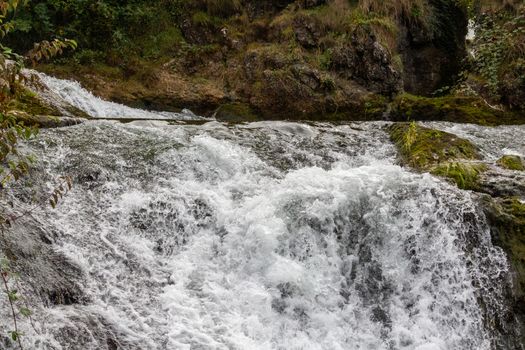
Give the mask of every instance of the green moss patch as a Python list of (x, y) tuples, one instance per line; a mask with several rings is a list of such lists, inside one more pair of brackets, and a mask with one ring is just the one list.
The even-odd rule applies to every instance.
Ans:
[(487, 170), (487, 166), (485, 164), (460, 162), (441, 163), (430, 171), (434, 175), (444, 177), (453, 181), (460, 189), (469, 190), (475, 190), (479, 188), (479, 175), (483, 172)]
[(16, 92), (14, 97), (9, 103), (7, 107), (8, 110), (16, 110), (25, 112), (31, 115), (60, 115), (60, 112), (53, 108), (45, 104), (38, 98), (36, 94), (22, 87), (19, 87)]
[(475, 160), (480, 158), (477, 148), (470, 141), (462, 139), (452, 134), (420, 126), (414, 123), (399, 123), (393, 124), (390, 128), (390, 135), (392, 140), (398, 148), (405, 163), (419, 170), (428, 170), (433, 166), (441, 163), (459, 159)]
[(398, 121), (421, 120), (438, 120), (462, 123), (473, 123), (483, 125), (520, 124), (525, 123), (525, 118), (512, 114), (490, 108), (484, 101), (476, 97), (452, 96), (435, 97), (435, 98), (417, 96), (409, 94), (401, 94), (395, 98), (392, 104), (391, 116), (393, 120)]
[(523, 161), (520, 156), (512, 155), (505, 155), (498, 160), (497, 163), (500, 167), (511, 170), (524, 171), (525, 171), (525, 166)]

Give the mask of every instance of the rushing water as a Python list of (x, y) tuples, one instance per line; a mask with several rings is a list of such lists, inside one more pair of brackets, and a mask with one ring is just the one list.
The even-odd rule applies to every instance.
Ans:
[(78, 82), (59, 79), (44, 74), (30, 71), (37, 75), (41, 82), (50, 91), (55, 93), (51, 96), (60, 98), (64, 101), (78, 108), (93, 118), (118, 119), (123, 119), (132, 118), (136, 119), (179, 120), (206, 120), (204, 118), (197, 116), (190, 111), (185, 109), (179, 113), (150, 111), (133, 108), (100, 99), (87, 90), (82, 88)]
[[(351, 123), (343, 125), (267, 122), (227, 125), (212, 121), (197, 125), (145, 121), (126, 124), (108, 121), (92, 121), (78, 126), (44, 131), (29, 147), (40, 159), (32, 177), (33, 186), (51, 191), (55, 174), (71, 174), (75, 186), (56, 208), (34, 212), (33, 217), (57, 250), (79, 269), (79, 298), (59, 305), (35, 305), (34, 328), (22, 322), (28, 349), (269, 349), (411, 349), (415, 350), (496, 349), (497, 336), (490, 321), (505, 308), (502, 297), (508, 269), (503, 252), (491, 245), (489, 229), (470, 192), (462, 191), (428, 174), (416, 174), (396, 165), (396, 153), (384, 129), (385, 123)], [(7, 315), (2, 315), (1, 325), (9, 322)], [(524, 135), (524, 128), (512, 131)]]

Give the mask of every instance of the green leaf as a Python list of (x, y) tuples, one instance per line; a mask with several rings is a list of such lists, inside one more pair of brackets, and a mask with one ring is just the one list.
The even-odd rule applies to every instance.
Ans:
[(13, 301), (17, 301), (19, 298), (17, 294), (17, 290), (13, 290), (8, 292), (8, 296), (9, 300), (13, 302)]
[(12, 332), (9, 332), (11, 336), (11, 339), (16, 342), (17, 341), (18, 341), (21, 335), (19, 332), (15, 331), (10, 331)]
[(21, 309), (20, 307), (20, 312), (23, 316), (27, 317), (31, 316), (32, 312), (28, 308), (24, 307), (23, 307)]

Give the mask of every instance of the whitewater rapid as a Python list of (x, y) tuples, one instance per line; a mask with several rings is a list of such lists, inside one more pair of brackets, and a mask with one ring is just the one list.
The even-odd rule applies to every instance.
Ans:
[(92, 118), (105, 119), (131, 119), (162, 120), (206, 120), (207, 118), (198, 116), (188, 109), (183, 109), (180, 113), (170, 112), (153, 111), (133, 108), (113, 102), (107, 101), (95, 96), (89, 91), (85, 89), (76, 81), (65, 80), (56, 78), (36, 71), (28, 70), (28, 73), (36, 75), (44, 89), (40, 91), (45, 97), (47, 92), (52, 92), (51, 98), (59, 98), (82, 111)]
[[(509, 267), (502, 251), (492, 245), (489, 229), (472, 195), (428, 174), (415, 174), (397, 165), (397, 154), (385, 130), (386, 122), (340, 124), (314, 123), (262, 122), (231, 125), (210, 121), (200, 125), (147, 121), (127, 123), (97, 120), (66, 128), (45, 130), (27, 146), (39, 159), (30, 179), (34, 189), (52, 191), (56, 175), (72, 175), (74, 186), (56, 209), (47, 208), (32, 215), (55, 249), (79, 269), (78, 299), (55, 305), (34, 305), (35, 329), (22, 322), (27, 349), (189, 349), (289, 350), (408, 349), (415, 350), (494, 349), (497, 341), (490, 319), (505, 308), (502, 300)], [(523, 128), (511, 131), (523, 135)], [(2, 314), (3, 325), (10, 321)], [(455, 125), (441, 124), (444, 129)]]

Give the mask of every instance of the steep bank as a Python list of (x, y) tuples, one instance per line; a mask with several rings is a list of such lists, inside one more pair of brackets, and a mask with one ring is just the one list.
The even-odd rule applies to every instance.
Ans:
[[(137, 107), (176, 111), (186, 107), (208, 116), (224, 105), (225, 117), (250, 114), (266, 119), (380, 119), (388, 109), (387, 102), (394, 96), (403, 91), (419, 95), (428, 95), (441, 88), (453, 84), (466, 54), (464, 40), (467, 29), (467, 6), (448, 0), (385, 2), (333, 0), (329, 1), (269, 1), (263, 5), (250, 1), (213, 1), (204, 1), (182, 6), (163, 30), (172, 40), (157, 42), (159, 54), (135, 53), (120, 52), (108, 42), (107, 53), (90, 42), (74, 56), (57, 64), (40, 67), (45, 71), (61, 77), (74, 78), (96, 94), (106, 99)], [(130, 33), (126, 40), (132, 43), (142, 38)], [(93, 30), (101, 23), (84, 23)]]

